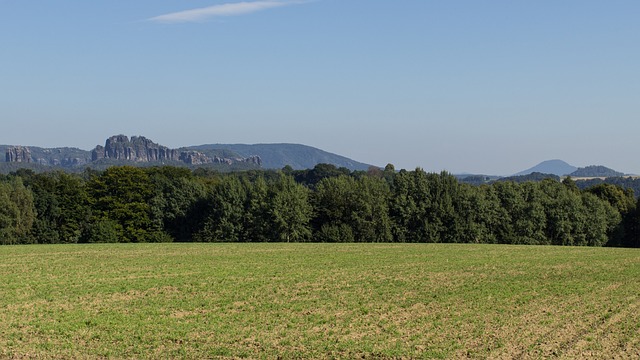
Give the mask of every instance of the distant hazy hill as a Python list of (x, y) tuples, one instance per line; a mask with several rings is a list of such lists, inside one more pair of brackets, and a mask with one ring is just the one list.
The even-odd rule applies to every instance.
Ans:
[(529, 169), (517, 173), (513, 176), (519, 176), (526, 175), (534, 173), (551, 174), (559, 176), (570, 174), (577, 170), (578, 168), (567, 163), (561, 160), (551, 160), (545, 161)]
[(583, 168), (579, 168), (573, 172), (569, 174), (572, 177), (617, 177), (624, 176), (624, 173), (619, 172), (604, 166), (588, 166)]
[(297, 170), (306, 169), (311, 169), (316, 165), (322, 163), (332, 164), (338, 167), (343, 167), (353, 170), (367, 170), (371, 165), (358, 162), (348, 158), (321, 150), (313, 147), (297, 144), (257, 144), (253, 145), (239, 144), (207, 144), (209, 145), (191, 146), (189, 149), (201, 151), (216, 149), (224, 149), (233, 151), (245, 157), (256, 155), (262, 159), (262, 167), (269, 169), (280, 169), (288, 165)]
[(350, 170), (366, 170), (371, 166), (348, 158), (305, 145), (293, 144), (258, 144), (254, 145), (234, 144), (216, 144), (184, 147), (179, 149), (170, 149), (141, 136), (128, 137), (123, 135), (115, 135), (106, 140), (105, 146), (98, 145), (92, 152), (74, 148), (43, 148), (32, 146), (20, 146), (0, 145), (0, 173), (6, 173), (21, 168), (28, 168), (38, 171), (55, 168), (78, 171), (88, 167), (101, 169), (113, 165), (155, 166), (160, 164), (179, 166), (216, 166), (222, 170), (252, 169), (258, 167), (270, 169), (280, 169), (288, 165), (297, 170), (310, 169), (321, 163), (331, 164), (337, 167), (344, 167)]

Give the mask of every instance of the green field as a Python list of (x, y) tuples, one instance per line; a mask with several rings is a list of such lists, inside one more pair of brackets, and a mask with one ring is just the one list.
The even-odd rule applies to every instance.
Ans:
[(0, 358), (288, 358), (585, 358), (640, 357), (640, 250), (625, 249), (474, 245), (326, 244), (121, 244), (0, 247)]

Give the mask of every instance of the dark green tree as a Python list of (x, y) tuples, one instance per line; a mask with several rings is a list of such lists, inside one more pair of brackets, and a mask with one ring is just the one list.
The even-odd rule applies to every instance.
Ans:
[(0, 244), (22, 244), (31, 242), (29, 235), (36, 216), (34, 205), (32, 192), (24, 186), (22, 179), (19, 177), (11, 177), (9, 180), (0, 182)]
[(33, 191), (35, 208), (38, 215), (35, 220), (31, 235), (35, 243), (76, 243), (80, 241), (82, 231), (90, 216), (90, 211), (85, 183), (80, 177), (60, 171), (49, 173), (35, 174), (25, 179), (26, 185)]
[(294, 172), (294, 177), (296, 182), (306, 185), (308, 187), (312, 188), (322, 180), (326, 178), (337, 177), (344, 175), (349, 175), (352, 173), (346, 168), (342, 167), (338, 169), (335, 165), (322, 163), (318, 164), (312, 169), (303, 170)]
[(474, 243), (496, 243), (497, 239), (495, 231), (504, 217), (503, 211), (492, 187), (488, 186), (473, 186), (466, 184), (461, 184), (455, 204), (457, 235), (455, 242)]
[(566, 178), (562, 180), (562, 184), (570, 191), (574, 193), (579, 193), (580, 191), (575, 181), (569, 176), (566, 177)]
[(278, 180), (271, 184), (269, 193), (270, 205), (270, 214), (274, 232), (277, 239), (281, 241), (292, 242), (310, 241), (311, 235), (310, 223), (312, 214), (312, 208), (309, 202), (309, 190), (303, 186), (295, 182), (292, 176), (282, 174)]
[(555, 245), (576, 245), (584, 243), (584, 223), (586, 220), (580, 192), (572, 181), (567, 181), (568, 178), (561, 183), (551, 180), (546, 180), (540, 183), (539, 186), (542, 193), (542, 203), (546, 216), (547, 223), (545, 229), (547, 243)]
[(396, 242), (420, 242), (425, 241), (423, 235), (426, 216), (419, 205), (423, 201), (426, 194), (426, 174), (420, 169), (410, 172), (403, 169), (395, 175), (392, 188), (389, 207), (390, 215), (392, 222), (392, 233)]
[(247, 201), (247, 190), (241, 180), (236, 176), (225, 176), (212, 188), (207, 201), (206, 215), (201, 229), (195, 234), (194, 239), (200, 242), (231, 242), (248, 241), (242, 236), (246, 233), (244, 227), (244, 218), (246, 214), (245, 208)]
[(584, 243), (580, 243), (575, 245), (598, 246), (603, 246), (607, 244), (611, 236), (616, 230), (622, 219), (620, 213), (612, 206), (608, 202), (600, 200), (597, 196), (590, 193), (585, 193), (581, 196), (584, 208), (585, 219), (584, 224)]
[(634, 218), (636, 217), (636, 201), (633, 190), (628, 188), (626, 189), (616, 185), (606, 183), (602, 183), (585, 189), (586, 192), (595, 195), (600, 199), (607, 202), (617, 210), (621, 217), (619, 225), (611, 232), (609, 240), (607, 244), (611, 246), (631, 246), (637, 226)]
[(266, 180), (262, 177), (258, 177), (251, 183), (245, 180), (245, 186), (247, 190), (247, 196), (245, 208), (244, 222), (244, 237), (247, 241), (256, 242), (276, 241), (277, 237), (275, 232), (274, 225), (271, 219), (271, 209), (269, 187)]
[(195, 178), (189, 169), (173, 167), (160, 167), (147, 169), (154, 191), (153, 196), (149, 201), (152, 226), (156, 234), (166, 234), (167, 240), (182, 241), (192, 241), (193, 234), (197, 229), (201, 218), (198, 214), (206, 195), (206, 187), (203, 182)]
[(316, 233), (316, 240), (326, 242), (356, 241), (363, 242), (387, 242), (392, 240), (391, 229), (391, 222), (389, 217), (388, 200), (390, 193), (387, 183), (382, 178), (366, 176), (355, 179), (351, 177), (343, 176), (335, 178), (326, 178), (319, 183), (314, 192), (312, 201), (315, 215), (313, 222)]
[(449, 242), (458, 241), (459, 230), (456, 213), (456, 203), (458, 196), (459, 184), (455, 178), (446, 172), (438, 174), (428, 174), (419, 168), (411, 172), (402, 170), (394, 176), (389, 207), (392, 221), (394, 238), (400, 242)]
[[(93, 222), (108, 220), (114, 224), (121, 242), (149, 242), (166, 240), (166, 236), (156, 228), (154, 228), (151, 218), (151, 211), (150, 202), (154, 194), (153, 184), (148, 174), (143, 169), (129, 166), (111, 167), (100, 174), (91, 178), (87, 184), (89, 199), (93, 212)], [(89, 242), (99, 242), (99, 239), (84, 239)]]

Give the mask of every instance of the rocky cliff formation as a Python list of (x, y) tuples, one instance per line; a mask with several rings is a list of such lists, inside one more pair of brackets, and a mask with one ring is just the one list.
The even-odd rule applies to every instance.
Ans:
[(187, 151), (181, 151), (179, 159), (188, 164), (194, 165), (211, 164), (224, 164), (231, 165), (235, 163), (246, 163), (261, 166), (262, 162), (261, 158), (258, 156), (252, 156), (245, 158), (238, 157), (234, 158), (228, 158), (216, 156), (211, 157), (205, 154), (198, 151), (189, 150)]
[(48, 149), (36, 147), (16, 146), (10, 146), (5, 148), (5, 160), (9, 163), (28, 163), (46, 166), (76, 167), (88, 164), (90, 160), (88, 152), (75, 148), (58, 148)]
[(29, 163), (32, 161), (31, 152), (28, 147), (18, 146), (15, 146), (7, 148), (6, 153), (6, 162)]
[(86, 151), (75, 148), (62, 148), (46, 149), (33, 147), (31, 148), (32, 154), (32, 162), (42, 165), (49, 166), (73, 167), (82, 166), (87, 164), (91, 161)]
[(104, 146), (98, 145), (92, 152), (92, 161), (103, 159), (126, 160), (138, 162), (167, 161), (179, 161), (180, 152), (155, 143), (149, 139), (141, 136), (134, 136), (130, 139), (124, 135), (117, 135), (107, 139)]
[(188, 150), (172, 149), (155, 143), (149, 139), (142, 136), (134, 136), (130, 139), (124, 135), (116, 135), (107, 139), (104, 146), (98, 145), (92, 152), (92, 161), (96, 161), (104, 159), (124, 160), (138, 162), (162, 162), (166, 161), (175, 162), (181, 162), (192, 165), (215, 164), (222, 164), (247, 163), (260, 166), (262, 162), (259, 156), (253, 156), (245, 158), (223, 158), (216, 156), (209, 156), (205, 153), (193, 150)]
[(92, 151), (88, 151), (75, 148), (46, 148), (19, 146), (0, 146), (1, 151), (6, 151), (6, 163), (28, 163), (32, 166), (51, 166), (67, 168), (95, 167), (100, 168), (124, 162), (131, 162), (141, 164), (149, 163), (153, 165), (159, 164), (176, 165), (184, 164), (195, 166), (211, 164), (216, 165), (233, 165), (237, 169), (262, 167), (262, 159), (258, 156), (250, 156), (244, 157), (233, 151), (205, 149), (204, 150), (188, 148), (172, 149), (158, 144), (142, 136), (134, 136), (130, 138), (124, 135), (116, 135), (108, 138), (103, 146), (98, 144)]

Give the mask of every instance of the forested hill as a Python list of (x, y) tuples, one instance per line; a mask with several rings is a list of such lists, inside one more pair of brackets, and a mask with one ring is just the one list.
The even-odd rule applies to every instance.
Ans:
[(613, 170), (604, 166), (588, 166), (583, 168), (579, 168), (575, 171), (569, 174), (569, 176), (574, 177), (600, 177), (604, 178), (613, 177), (620, 177), (624, 176), (624, 173)]
[(297, 170), (314, 168), (317, 164), (331, 164), (337, 167), (342, 167), (352, 170), (367, 170), (371, 165), (359, 162), (346, 157), (327, 152), (310, 146), (295, 144), (280, 143), (282, 144), (256, 144), (252, 145), (242, 144), (211, 144), (189, 147), (190, 150), (203, 151), (215, 149), (227, 149), (244, 156), (258, 155), (262, 160), (262, 167), (268, 169), (281, 169), (288, 165)]

